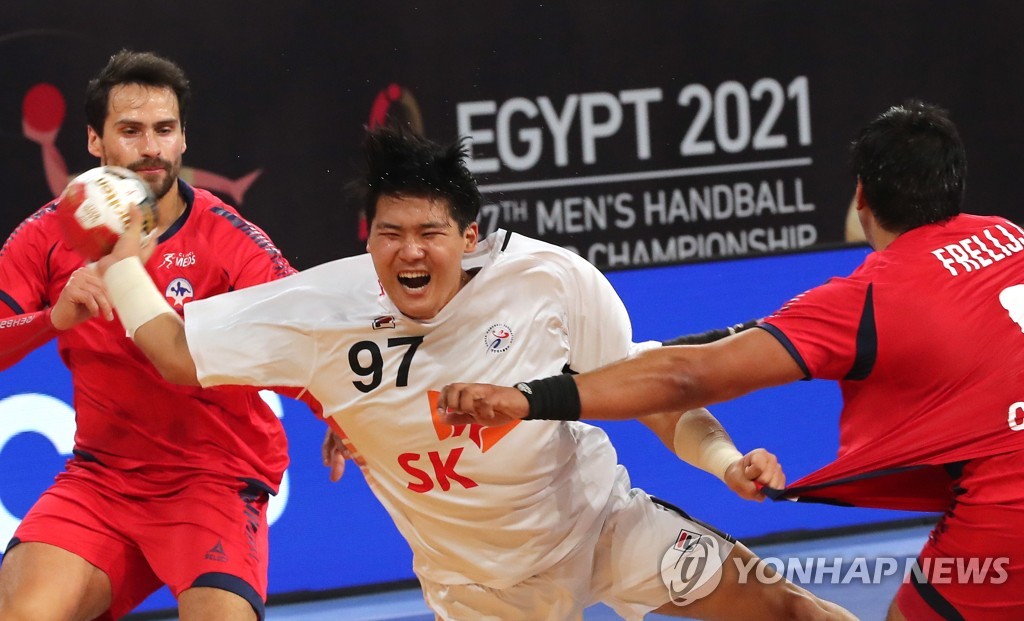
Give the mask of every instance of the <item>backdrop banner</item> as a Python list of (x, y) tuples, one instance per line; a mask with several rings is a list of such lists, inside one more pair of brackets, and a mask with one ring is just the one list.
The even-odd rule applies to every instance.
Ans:
[(123, 47), (164, 53), (185, 67), (195, 89), (184, 178), (220, 194), (268, 231), (298, 268), (363, 251), (366, 230), (359, 209), (344, 191), (358, 161), (362, 128), (395, 118), (441, 142), (464, 136), (472, 149), (471, 164), (489, 198), (479, 220), (486, 233), (500, 226), (573, 248), (600, 267), (614, 269), (787, 251), (845, 243), (860, 233), (845, 226), (855, 182), (847, 167), (847, 145), (860, 125), (890, 106), (913, 96), (948, 107), (961, 128), (970, 156), (967, 209), (1021, 217), (1013, 185), (1024, 139), (1024, 124), (1011, 121), (1024, 93), (1024, 5), (1013, 2), (961, 2), (926, 0), (748, 1), (522, 3), (287, 2), (210, 3), (192, 0), (148, 5), (112, 0), (101, 6), (60, 0), (43, 4), (9, 2), (0, 7), (0, 59), (4, 67), (0, 106), (0, 170), (7, 196), (0, 210), (0, 229), (8, 230), (61, 189), (69, 176), (97, 163), (85, 150), (84, 86), (110, 54)]

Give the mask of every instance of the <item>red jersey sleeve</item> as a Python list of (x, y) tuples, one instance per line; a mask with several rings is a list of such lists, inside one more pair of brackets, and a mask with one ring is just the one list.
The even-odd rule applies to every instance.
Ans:
[(832, 379), (862, 379), (861, 375), (871, 370), (860, 368), (862, 360), (874, 360), (863, 353), (874, 344), (874, 327), (870, 283), (848, 278), (833, 278), (825, 284), (798, 295), (773, 314), (766, 318), (760, 326), (775, 336), (794, 358), (809, 378)]
[(0, 339), (0, 369), (6, 369), (21, 360), (26, 354), (55, 336), (56, 332), (49, 319), (48, 305), (49, 259), (54, 246), (59, 242), (45, 230), (42, 219), (53, 210), (53, 205), (49, 205), (36, 212), (15, 229), (0, 251)]
[(40, 310), (50, 305), (53, 301), (48, 299), (49, 271), (49, 259), (55, 246), (60, 243), (59, 238), (48, 232), (43, 219), (56, 208), (54, 203), (40, 209), (20, 224), (9, 237), (0, 251), (0, 302), (0, 316), (19, 315)]

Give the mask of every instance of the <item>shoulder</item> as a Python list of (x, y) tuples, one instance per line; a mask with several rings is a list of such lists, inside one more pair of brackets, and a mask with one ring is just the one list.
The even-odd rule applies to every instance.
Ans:
[(570, 278), (600, 275), (599, 270), (583, 258), (573, 252), (553, 244), (516, 233), (499, 230), (494, 235), (493, 244), (500, 244), (495, 257), (495, 265), (503, 264), (510, 268), (545, 272), (555, 276)]
[(371, 258), (369, 254), (361, 254), (350, 257), (338, 259), (309, 268), (291, 276), (287, 279), (297, 284), (313, 285), (334, 291), (343, 296), (349, 292), (361, 289), (371, 289), (379, 292), (379, 282)]
[(58, 227), (56, 213), (59, 200), (55, 199), (42, 206), (22, 221), (17, 230), (26, 227), (37, 229), (41, 229), (49, 227)]
[(865, 266), (862, 266), (849, 277), (832, 277), (824, 283), (794, 296), (768, 317), (765, 321), (770, 323), (780, 317), (818, 317), (823, 318), (836, 316), (852, 310), (860, 311), (863, 307), (868, 291), (872, 286), (872, 279), (867, 275), (859, 276), (858, 272)]
[(224, 226), (228, 228), (243, 229), (246, 225), (254, 226), (240, 214), (237, 209), (225, 203), (209, 191), (198, 188), (186, 187), (192, 194), (192, 215), (212, 226)]
[(53, 200), (35, 211), (21, 222), (9, 236), (4, 249), (15, 239), (22, 241), (32, 241), (38, 239), (51, 242), (60, 238), (59, 227), (56, 214), (58, 200)]
[(188, 188), (193, 192), (192, 211), (189, 217), (197, 220), (196, 225), (210, 235), (227, 241), (250, 242), (260, 249), (277, 255), (281, 254), (268, 235), (258, 226), (241, 215), (236, 208), (226, 204), (210, 192), (197, 188)]

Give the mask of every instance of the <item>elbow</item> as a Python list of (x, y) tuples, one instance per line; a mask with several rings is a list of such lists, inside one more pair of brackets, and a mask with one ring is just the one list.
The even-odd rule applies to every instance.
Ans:
[(671, 408), (679, 410), (687, 410), (708, 405), (709, 401), (706, 388), (709, 380), (705, 377), (705, 366), (687, 352), (679, 352), (684, 355), (674, 355), (666, 360), (659, 371), (665, 390), (665, 394), (671, 398)]
[(174, 384), (189, 386), (200, 386), (194, 365), (188, 364), (176, 364), (170, 361), (154, 361), (157, 370), (165, 381)]
[(675, 402), (675, 407), (683, 410), (687, 410), (706, 405), (700, 398), (700, 382), (696, 375), (690, 372), (685, 370), (681, 371), (677, 371), (671, 375), (672, 380), (669, 390)]

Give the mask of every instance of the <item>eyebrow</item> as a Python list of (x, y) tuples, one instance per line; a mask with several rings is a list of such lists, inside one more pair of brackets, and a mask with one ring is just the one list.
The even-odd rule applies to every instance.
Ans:
[[(115, 121), (114, 120), (114, 125), (129, 126), (144, 126), (148, 123), (132, 119), (120, 119)], [(165, 119), (154, 122), (152, 125), (157, 127), (171, 125), (177, 126), (179, 124), (179, 120), (175, 118), (168, 118), (170, 119)]]
[[(453, 227), (451, 221), (432, 221), (417, 225), (414, 227), (410, 227), (418, 230), (437, 229), (444, 229)], [(397, 230), (401, 230), (407, 227), (394, 223), (382, 222), (377, 225), (380, 229)]]

